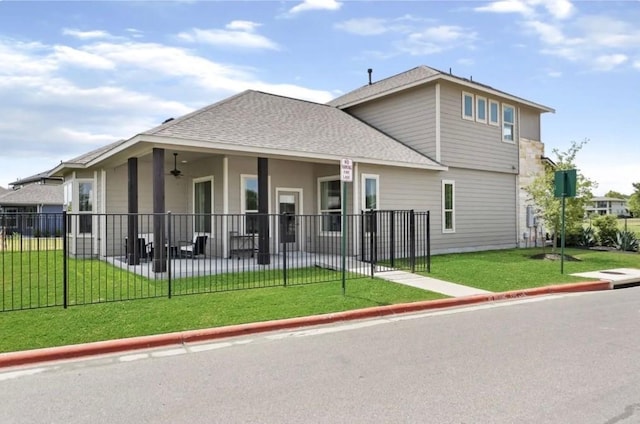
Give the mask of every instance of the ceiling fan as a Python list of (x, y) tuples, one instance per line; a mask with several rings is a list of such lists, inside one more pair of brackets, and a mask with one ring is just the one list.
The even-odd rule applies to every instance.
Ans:
[(169, 173), (175, 177), (177, 178), (182, 176), (182, 171), (180, 171), (177, 167), (177, 159), (178, 153), (173, 153), (174, 157), (174, 169), (170, 170)]

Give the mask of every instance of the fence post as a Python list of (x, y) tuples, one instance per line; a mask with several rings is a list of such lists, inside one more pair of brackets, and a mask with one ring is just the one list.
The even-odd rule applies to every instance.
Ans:
[(287, 285), (287, 236), (286, 231), (287, 227), (286, 218), (287, 214), (283, 212), (280, 216), (280, 229), (279, 233), (280, 243), (282, 247), (283, 263), (283, 281), (285, 288)]
[(426, 224), (427, 230), (426, 228), (427, 236), (427, 272), (430, 273), (431, 269), (431, 250), (430, 229), (430, 211), (427, 211)]
[(67, 235), (67, 212), (63, 210), (62, 215), (62, 233), (63, 261), (63, 308), (67, 310), (68, 302), (68, 292), (67, 267), (68, 265), (67, 260), (68, 256)]
[(390, 219), (389, 217), (390, 223), (389, 221), (390, 231), (390, 256), (391, 268), (395, 268), (395, 215), (396, 211), (392, 210), (389, 213)]
[(414, 210), (410, 210), (410, 216), (409, 214), (410, 222), (410, 227), (409, 231), (410, 241), (410, 254), (411, 272), (415, 274), (416, 256), (416, 247), (415, 224), (415, 214)]
[(374, 210), (369, 210), (369, 223), (370, 245), (370, 252), (369, 250), (370, 258), (370, 274), (371, 278), (375, 278), (374, 277), (376, 258), (376, 253), (375, 251), (377, 243), (376, 236), (376, 221), (375, 223), (376, 218)]
[(172, 295), (172, 269), (171, 265), (172, 265), (171, 259), (172, 239), (172, 216), (171, 211), (168, 211), (166, 215), (167, 215), (167, 247), (161, 246), (161, 248), (166, 250), (167, 269), (168, 283), (168, 298), (171, 299)]

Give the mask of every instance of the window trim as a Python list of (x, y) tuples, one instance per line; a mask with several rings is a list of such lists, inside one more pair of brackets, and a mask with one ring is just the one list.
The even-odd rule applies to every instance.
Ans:
[(370, 210), (366, 208), (366, 180), (370, 179), (376, 181), (376, 194), (375, 192), (376, 200), (376, 207), (372, 210), (379, 210), (380, 206), (380, 178), (378, 174), (370, 174), (363, 173), (361, 176), (361, 200), (362, 210)]
[[(488, 102), (486, 97), (478, 95), (476, 95), (476, 122), (484, 123), (486, 124), (488, 120), (487, 113), (487, 108)], [(483, 119), (479, 117), (479, 113), (478, 113), (480, 109), (478, 106), (481, 100), (482, 101), (484, 102), (484, 117)]]
[[(502, 141), (508, 143), (516, 143), (516, 110), (515, 106), (506, 103), (502, 103), (502, 127), (501, 125), (502, 131), (501, 130), (502, 137)], [(511, 108), (513, 111), (513, 121), (509, 122), (504, 119), (505, 108)], [(505, 125), (512, 125), (512, 135), (513, 139), (511, 140), (505, 138), (505, 132), (504, 134)]]
[[(455, 197), (456, 199), (455, 190), (455, 180), (442, 180), (441, 191), (442, 199), (441, 197), (442, 205), (442, 221), (441, 225), (442, 229), (442, 233), (456, 233), (456, 212)], [(446, 209), (446, 204), (445, 200), (446, 188), (447, 184), (452, 186), (452, 209)], [(451, 212), (452, 219), (451, 220), (452, 228), (446, 228), (446, 212)]]
[[(342, 209), (343, 196), (342, 189), (342, 183), (340, 179), (340, 175), (334, 175), (332, 176), (317, 177), (317, 207), (318, 215), (322, 215), (322, 211), (335, 211), (335, 209), (327, 209), (325, 210), (321, 209), (322, 201), (322, 182), (333, 181), (340, 181), (340, 213)], [(340, 236), (342, 231), (342, 223), (339, 231), (329, 231), (323, 230), (322, 222), (321, 221), (318, 231), (319, 235), (328, 236)]]
[[(466, 120), (470, 120), (473, 121), (475, 117), (475, 98), (473, 94), (468, 92), (462, 91), (462, 118)], [(471, 99), (471, 115), (466, 115), (465, 105), (465, 97), (467, 97), (468, 95)]]
[[(488, 124), (491, 125), (496, 126), (500, 126), (500, 104), (498, 101), (492, 100), (490, 99), (488, 102), (489, 106), (488, 111)], [(491, 108), (492, 104), (496, 106), (496, 121), (492, 120), (491, 112)]]
[(192, 212), (194, 216), (193, 224), (193, 228), (194, 234), (196, 231), (196, 209), (196, 184), (209, 181), (211, 182), (211, 216), (211, 223), (210, 227), (212, 232), (197, 232), (199, 233), (206, 234), (210, 236), (213, 234), (214, 225), (213, 221), (214, 207), (214, 178), (213, 174), (208, 176), (195, 178), (192, 179)]
[[(73, 194), (72, 205), (75, 204), (77, 209), (75, 210), (72, 209), (72, 213), (77, 214), (78, 218), (76, 223), (77, 227), (73, 229), (72, 233), (82, 237), (91, 237), (95, 226), (94, 220), (96, 211), (94, 211), (96, 192), (96, 181), (92, 178), (76, 178), (72, 180), (73, 188)], [(80, 184), (84, 184), (87, 183), (91, 183), (91, 194), (90, 198), (91, 206), (91, 210), (80, 211), (80, 195), (79, 190)], [(90, 232), (81, 232), (81, 224), (80, 222), (82, 214), (92, 215)]]
[[(252, 213), (258, 213), (258, 210), (251, 210), (247, 211), (246, 207), (245, 188), (246, 188), (245, 181), (250, 178), (257, 179), (257, 174), (240, 174), (240, 211), (241, 215), (246, 215), (247, 212)], [(268, 176), (268, 187), (267, 212), (270, 213), (271, 209), (271, 176)], [(246, 235), (246, 220), (243, 219), (240, 226), (241, 234)], [(270, 218), (269, 222), (270, 232), (272, 225), (271, 220)]]

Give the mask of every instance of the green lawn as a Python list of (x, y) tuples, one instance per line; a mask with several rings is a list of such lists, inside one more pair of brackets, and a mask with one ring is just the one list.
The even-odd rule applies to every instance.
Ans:
[(61, 308), (51, 308), (0, 313), (0, 352), (5, 352), (153, 334), (311, 315), (357, 309), (367, 307), (442, 298), (446, 296), (375, 279), (361, 278), (346, 281), (346, 296), (342, 296), (341, 283), (337, 282), (216, 293), (141, 300), (72, 307), (65, 310)]
[[(535, 249), (516, 249), (458, 254), (440, 255), (432, 257), (432, 273), (427, 275), (441, 279), (487, 290), (497, 292), (570, 282), (587, 281), (584, 279), (568, 275), (573, 273), (616, 268), (640, 268), (640, 255), (636, 253), (604, 252), (576, 249), (566, 249), (565, 253), (581, 260), (577, 262), (569, 261), (564, 261), (564, 274), (560, 274), (560, 261), (530, 259), (532, 255), (543, 252), (541, 248)], [(551, 252), (550, 248), (545, 248), (547, 253)]]

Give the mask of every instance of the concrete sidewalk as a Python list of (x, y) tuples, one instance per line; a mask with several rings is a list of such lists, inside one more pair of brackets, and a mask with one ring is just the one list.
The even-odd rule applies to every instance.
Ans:
[(418, 288), (433, 292), (442, 294), (453, 297), (460, 297), (492, 293), (489, 291), (475, 288), (420, 275), (398, 270), (384, 270), (373, 273), (375, 277), (396, 283)]

